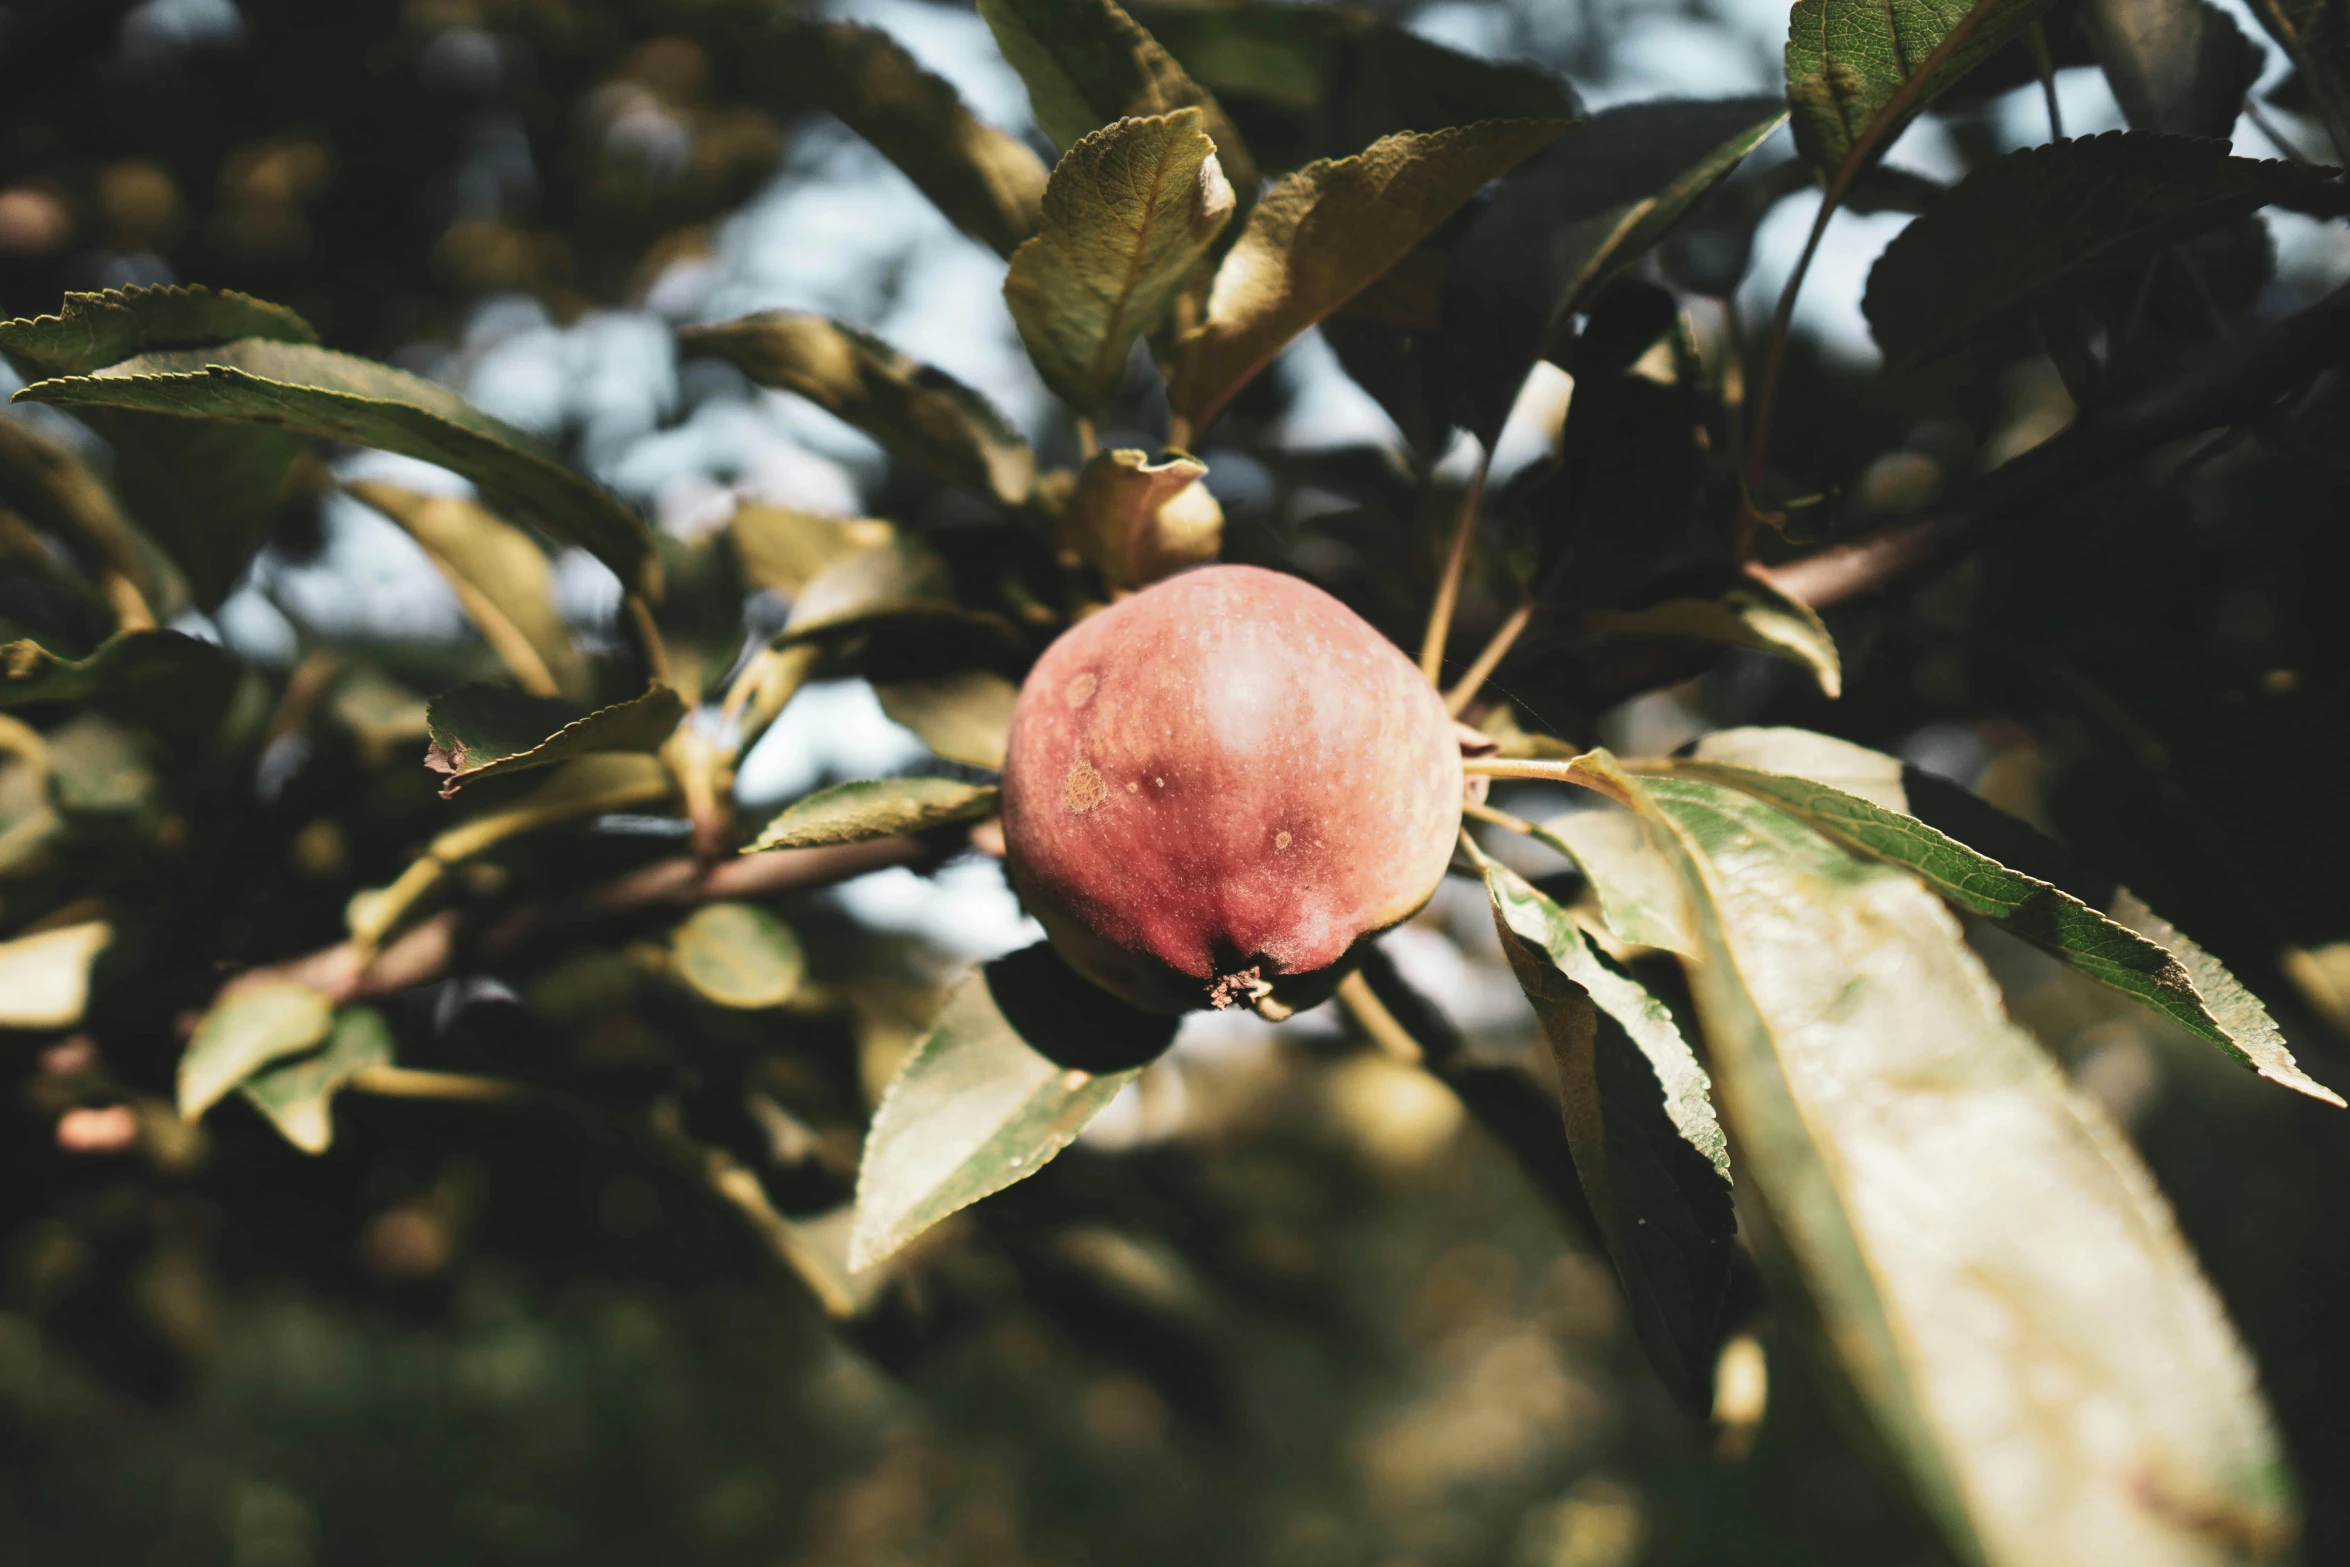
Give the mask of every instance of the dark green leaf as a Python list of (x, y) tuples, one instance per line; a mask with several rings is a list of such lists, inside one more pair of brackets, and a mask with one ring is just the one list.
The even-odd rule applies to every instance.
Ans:
[(1742, 578), (1714, 598), (1677, 598), (1630, 611), (1596, 611), (1589, 619), (1594, 630), (1619, 634), (1677, 636), (1730, 646), (1743, 646), (1772, 654), (1806, 668), (1830, 699), (1841, 695), (1841, 664), (1834, 640), (1814, 610), (1760, 579)]
[(1313, 162), (1269, 188), (1250, 214), (1244, 232), (1218, 268), (1202, 326), (1180, 345), (1169, 394), (1174, 409), (1197, 432), (1291, 341), (1376, 281), (1487, 183), (1560, 135), (1569, 121), (1488, 121), (1432, 133), (1398, 133), (1350, 158)]
[(871, 436), (885, 448), (974, 493), (1016, 506), (1026, 499), (1034, 481), (1034, 455), (1009, 421), (976, 391), (940, 371), (910, 359), (875, 337), (817, 315), (775, 310), (716, 325), (681, 328), (679, 340), (689, 351), (712, 353), (727, 359), (755, 382), (795, 392)]
[(251, 339), (316, 346), (317, 332), (294, 311), (237, 292), (194, 285), (173, 285), (66, 294), (59, 315), (0, 322), (0, 349), (28, 380), (86, 375), (137, 355)]
[(2225, 143), (2132, 131), (2052, 144), (2007, 155), (1977, 169), (1891, 243), (1872, 270), (1863, 306), (1880, 346), (1895, 365), (1910, 365), (1964, 343), (1994, 324), (2012, 319), (2034, 303), (2156, 254), (2165, 246), (2209, 230), (2327, 180), (2333, 171), (2303, 165), (2231, 157)]
[(118, 633), (81, 660), (64, 659), (29, 639), (0, 645), (0, 709), (38, 702), (86, 702), (173, 740), (207, 733), (229, 701), (239, 675), (236, 660), (217, 645), (175, 632), (150, 630)]
[(1233, 212), (1234, 198), (1197, 109), (1185, 109), (1155, 118), (1122, 120), (1077, 140), (1057, 164), (1045, 193), (1041, 231), (1012, 257), (1004, 294), (1029, 354), (1048, 385), (1079, 413), (1092, 418), (1117, 388), (1137, 340), (1160, 327), (1177, 293), (1193, 275)]
[(1564, 1120), (1576, 1168), (1629, 1301), (1635, 1329), (1662, 1379), (1684, 1405), (1702, 1413), (1711, 1403), (1713, 1371), (1731, 1279), (1736, 1220), (1732, 1209), (1727, 1148), (1708, 1095), (1707, 1076), (1662, 1003), (1593, 951), (1566, 911), (1499, 864), (1487, 864), (1486, 880), (1505, 954), (1538, 1016), (1557, 1063)]
[(446, 776), (440, 792), (445, 799), (477, 779), (551, 765), (594, 752), (660, 750), (684, 716), (685, 706), (676, 692), (658, 682), (637, 697), (590, 712), (567, 702), (485, 684), (468, 684), (433, 698), (429, 706), (427, 767)]
[(1041, 160), (1019, 140), (975, 117), (948, 83), (924, 70), (886, 32), (845, 21), (791, 21), (784, 26), (785, 43), (772, 57), (783, 84), (795, 98), (830, 111), (890, 159), (957, 226), (1007, 257), (1036, 230), (1048, 172)]
[(2132, 128), (2195, 137), (2228, 139), (2263, 65), (2262, 53), (2224, 12), (2205, 0), (2083, 0), (2082, 13), (2107, 79)]
[(788, 807), (769, 822), (745, 852), (842, 844), (910, 833), (987, 816), (997, 809), (998, 791), (994, 786), (966, 784), (950, 779), (911, 777), (843, 783), (823, 790)]
[(1258, 176), (1244, 142), (1212, 94), (1191, 79), (1149, 32), (1111, 0), (981, 0), (979, 7), (1004, 56), (1027, 84), (1037, 123), (1057, 147), (1067, 150), (1089, 133), (1121, 119), (1167, 114), (1186, 107), (1199, 110), (1225, 173), (1244, 204), (1253, 196)]
[[(1702, 955), (1689, 969), (1716, 1087), (1765, 1236), (1792, 1265), (1829, 1347), (1958, 1558), (2004, 1567), (2094, 1561), (2220, 1564), (2244, 1559), (2235, 1541), (2290, 1539), (2294, 1520), (2285, 1469), (2244, 1353), (2133, 1149), (1999, 1010), (1997, 994), (1950, 913), (1909, 873), (1851, 854), (1762, 800), (1710, 781), (1666, 776), (1633, 782), (1600, 755), (1581, 763), (1591, 779), (1666, 827), (1695, 908)], [(2119, 1457), (2102, 1432), (2128, 1432)]]
[(1615, 271), (1649, 250), (1787, 116), (1784, 104), (1764, 99), (1648, 102), (1609, 110), (1583, 122), (1509, 175), (1454, 249), (1446, 278), (1444, 314), (1445, 352), (1458, 412), (1481, 441), (1491, 445), (1534, 362), (1557, 348), (1563, 325)]
[(790, 927), (762, 908), (746, 903), (718, 902), (703, 906), (673, 931), (670, 940), (671, 967), (676, 977), (713, 1004), (736, 1009), (763, 1009), (782, 1005), (798, 991), (806, 968), (802, 947)]
[(1833, 201), (1892, 145), (1903, 128), (1934, 99), (2022, 31), (2047, 7), (2047, 0), (1795, 0), (1785, 54), (1788, 97), (1798, 148), (1830, 181)]
[(203, 1016), (182, 1055), (178, 1069), (177, 1101), (182, 1117), (194, 1119), (264, 1066), (309, 1049), (327, 1036), (333, 1024), (332, 1006), (324, 995), (306, 985), (281, 981), (228, 990)]
[(487, 416), (446, 387), (385, 365), (303, 344), (245, 338), (208, 348), (150, 352), (81, 376), (37, 382), (16, 395), (76, 410), (114, 409), (256, 425), (391, 451), (448, 467), (474, 482), (493, 509), (522, 518), (597, 555), (634, 591), (658, 592), (658, 559), (643, 520), (594, 483), (569, 468), (537, 439)]
[(258, 1071), (238, 1085), (238, 1091), (296, 1147), (309, 1154), (323, 1154), (332, 1144), (331, 1100), (353, 1077), (366, 1070), (395, 1064), (393, 1035), (381, 1014), (371, 1007), (346, 1008), (336, 1016), (326, 1044), (315, 1054)]
[(1024, 1040), (1000, 1010), (985, 976), (974, 972), (955, 992), (935, 1024), (909, 1055), (876, 1111), (858, 1178), (856, 1223), (848, 1263), (857, 1272), (883, 1261), (941, 1219), (1032, 1174), (1066, 1146), (1139, 1072), (1139, 1067), (1099, 1074), (1048, 1059)]

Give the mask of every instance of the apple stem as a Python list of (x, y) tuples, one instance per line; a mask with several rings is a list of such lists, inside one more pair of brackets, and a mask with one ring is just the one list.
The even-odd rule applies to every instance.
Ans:
[(1447, 714), (1457, 719), (1466, 710), (1530, 622), (1534, 607), (1533, 600), (1528, 600), (1505, 621), (1457, 684), (1445, 695)]
[(1376, 994), (1359, 970), (1347, 975), (1338, 985), (1335, 996), (1366, 1034), (1386, 1055), (1415, 1066), (1424, 1062), (1424, 1051)]
[(1446, 562), (1437, 584), (1421, 652), (1420, 667), (1432, 685), (1440, 685), (1439, 676), (1467, 556), (1481, 504), (1492, 453), (1483, 449), (1463, 498)]

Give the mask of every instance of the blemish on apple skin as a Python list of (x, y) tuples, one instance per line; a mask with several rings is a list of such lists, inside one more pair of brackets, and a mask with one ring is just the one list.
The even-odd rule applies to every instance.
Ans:
[(1275, 834), (1274, 845), (1277, 851), (1284, 850), (1292, 843), (1292, 834), (1287, 831), (1280, 831)]
[(1072, 708), (1082, 707), (1095, 694), (1098, 683), (1096, 675), (1091, 670), (1080, 674), (1070, 681), (1064, 692), (1066, 704)]
[(1083, 815), (1100, 806), (1107, 797), (1107, 789), (1098, 771), (1081, 759), (1072, 765), (1065, 777), (1063, 794), (1065, 803), (1073, 814)]
[(1139, 783), (1134, 781), (1129, 781), (1126, 786), (1128, 793), (1139, 793)]

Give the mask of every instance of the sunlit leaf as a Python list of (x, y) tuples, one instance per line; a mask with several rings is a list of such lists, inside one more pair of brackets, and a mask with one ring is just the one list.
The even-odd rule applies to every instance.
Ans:
[(1684, 1405), (1702, 1411), (1711, 1404), (1713, 1372), (1731, 1280), (1736, 1219), (1732, 1208), (1727, 1147), (1709, 1097), (1707, 1076), (1663, 1003), (1592, 950), (1568, 913), (1503, 866), (1488, 863), (1485, 876), (1506, 956), (1541, 1023), (1559, 1071), (1561, 1103), (1575, 1166), (1625, 1290), (1636, 1331), (1661, 1377)]
[(1227, 176), (1246, 202), (1256, 185), (1255, 165), (1239, 135), (1212, 94), (1191, 79), (1149, 32), (1111, 0), (981, 0), (979, 8), (1004, 56), (1026, 83), (1037, 123), (1056, 147), (1066, 150), (1097, 129), (1123, 119), (1161, 115), (1187, 108), (1198, 109)]
[(525, 534), (472, 501), (458, 497), (425, 494), (378, 481), (356, 481), (347, 486), (351, 494), (392, 518), (427, 552), (493, 650), (528, 693), (540, 696), (583, 695), (588, 672), (555, 602), (553, 572), (545, 553)]
[(967, 670), (929, 680), (886, 682), (875, 687), (885, 714), (914, 733), (939, 757), (971, 766), (999, 769), (1004, 765), (1010, 722), (1019, 687), (1005, 677), (980, 670)]
[(1047, 384), (1081, 414), (1094, 415), (1118, 387), (1136, 340), (1159, 327), (1174, 299), (1232, 215), (1234, 197), (1196, 107), (1153, 118), (1122, 120), (1081, 138), (1061, 157), (1044, 194), (1041, 230), (1013, 255), (1005, 284), (1005, 297), (1028, 352)]
[(1393, 134), (1353, 157), (1312, 163), (1268, 188), (1251, 213), (1241, 236), (1218, 268), (1201, 327), (1179, 347), (1170, 393), (1171, 405), (1198, 431), (1290, 342), (1374, 282), (1488, 182), (1561, 134), (1569, 121), (1486, 121), (1450, 130)]
[(445, 799), (477, 779), (546, 766), (600, 751), (655, 751), (668, 739), (684, 716), (684, 703), (675, 691), (657, 682), (638, 697), (588, 712), (570, 703), (485, 684), (468, 684), (433, 698), (428, 709), (429, 748), (425, 765), (446, 777), (440, 791)]
[(0, 943), (0, 1028), (35, 1029), (68, 1027), (81, 1021), (88, 1002), (90, 969), (113, 937), (113, 926), (106, 920), (93, 920), (47, 929)]
[(1088, 462), (1060, 519), (1061, 548), (1069, 555), (1099, 569), (1112, 590), (1127, 591), (1146, 586), (1177, 571), (1214, 560), (1222, 547), (1222, 510), (1203, 482), (1207, 466), (1181, 454), (1170, 454), (1154, 464), (1142, 450), (1120, 449), (1100, 452)]
[(1841, 695), (1841, 662), (1833, 638), (1814, 610), (1757, 577), (1742, 578), (1716, 597), (1671, 599), (1635, 610), (1594, 612), (1589, 618), (1593, 630), (1622, 634), (1684, 637), (1711, 643), (1752, 648), (1794, 662), (1810, 672), (1824, 694), (1833, 698)]
[(1690, 970), (1718, 1096), (1740, 1151), (1740, 1178), (1779, 1253), (1791, 1261), (1824, 1336), (1869, 1416), (1960, 1558), (2003, 1567), (2095, 1561), (2219, 1564), (2276, 1549), (2294, 1531), (2288, 1479), (2247, 1359), (2133, 1149), (2000, 1009), (1996, 992), (1947, 909), (1910, 873), (1853, 855), (1762, 800), (1710, 781), (1662, 776), (1634, 783), (1600, 756), (1584, 764), (1594, 779), (1666, 827), (1696, 906), (1702, 954)]
[(1140, 1070), (1136, 1067), (1097, 1073), (1046, 1058), (1007, 1021), (984, 972), (973, 974), (954, 992), (941, 1015), (901, 1066), (874, 1117), (858, 1179), (856, 1224), (850, 1244), (849, 1267), (855, 1272), (870, 1268), (949, 1215), (1036, 1172), (1075, 1137)]
[(2264, 63), (2261, 51), (2247, 38), (2228, 14), (2205, 0), (2086, 0), (2080, 9), (2109, 85), (2133, 128), (2195, 137), (2228, 138)]
[(834, 517), (755, 501), (738, 505), (727, 526), (745, 577), (754, 585), (796, 600), (809, 580), (834, 561), (854, 553), (890, 543), (895, 532), (889, 523), (875, 519)]
[(722, 356), (758, 384), (793, 391), (867, 434), (885, 448), (972, 492), (1015, 506), (1026, 499), (1035, 478), (1034, 454), (1009, 421), (978, 392), (936, 369), (913, 360), (873, 336), (817, 315), (773, 310), (720, 324), (679, 329), (685, 349)]
[(1532, 835), (1571, 856), (1587, 880), (1602, 923), (1615, 939), (1628, 944), (1693, 955), (1697, 946), (1688, 928), (1684, 893), (1677, 873), (1648, 823), (1630, 812), (1586, 807), (1539, 824)]
[(2026, 149), (1983, 164), (1892, 241), (1871, 271), (1863, 306), (1878, 342), (1894, 365), (1909, 365), (1973, 340), (1989, 327), (2015, 318), (2036, 301), (2066, 291), (2329, 179), (2335, 171), (2306, 165), (2232, 157), (2222, 142), (2131, 130)]
[(658, 561), (644, 521), (601, 488), (565, 465), (540, 441), (479, 411), (447, 387), (386, 365), (304, 344), (245, 338), (207, 348), (152, 351), (83, 375), (40, 381), (15, 395), (71, 409), (119, 409), (258, 425), (395, 452), (450, 468), (476, 483), (489, 505), (591, 551), (635, 590), (658, 591)]
[(782, 636), (795, 640), (819, 636), (830, 637), (885, 617), (916, 615), (954, 616), (960, 613), (948, 568), (938, 555), (918, 540), (898, 536), (882, 544), (836, 556), (816, 572), (797, 596)]
[[(1669, 764), (1679, 774), (1707, 778), (1766, 800), (1840, 843), (1913, 872), (1961, 910), (1996, 921), (2012, 934), (2047, 951), (2083, 974), (2146, 1004), (2269, 1080), (2339, 1107), (2343, 1099), (2299, 1069), (2273, 1019), (2225, 968), (2124, 890), (2104, 913), (2071, 893), (2016, 869), (1907, 813), (1907, 791), (1899, 765), (1884, 757), (1897, 807), (1810, 777), (1715, 759), (1770, 747), (1768, 738), (1742, 742), (1733, 731), (1730, 738), (1711, 737), (1696, 758)], [(1829, 741), (1806, 749), (1849, 774), (1864, 771), (1862, 760), (1841, 761), (1838, 750), (1859, 750)], [(2005, 817), (1996, 824), (2003, 838), (2031, 836), (2029, 826)]]
[(991, 815), (997, 809), (998, 789), (991, 785), (976, 785), (940, 778), (911, 777), (850, 782), (824, 789), (785, 809), (769, 822), (745, 852), (851, 843), (914, 832)]
[(381, 1014), (371, 1007), (355, 1006), (337, 1013), (325, 1045), (313, 1055), (259, 1070), (238, 1085), (238, 1092), (270, 1121), (289, 1142), (306, 1153), (322, 1154), (332, 1145), (331, 1103), (338, 1092), (362, 1071), (395, 1064), (392, 1032)]
[(1798, 0), (1792, 10), (1785, 59), (1788, 97), (1798, 147), (1822, 174), (1847, 189), (1892, 143), (1922, 109), (2029, 25), (2050, 4), (2047, 0)]
[(314, 329), (292, 310), (241, 293), (195, 285), (172, 285), (65, 294), (59, 314), (0, 322), (0, 349), (28, 380), (84, 375), (138, 355), (253, 338), (314, 346), (320, 341)]
[(670, 940), (671, 967), (676, 977), (713, 1004), (736, 1009), (761, 1009), (780, 1006), (797, 992), (806, 969), (802, 947), (790, 927), (762, 908), (739, 902), (718, 902), (704, 905), (673, 931)]
[(1048, 170), (1026, 144), (973, 116), (950, 84), (925, 70), (884, 31), (845, 21), (794, 21), (787, 25), (785, 44), (771, 55), (784, 84), (795, 98), (830, 111), (892, 161), (957, 226), (1007, 257), (1036, 230)]
[(1496, 437), (1532, 364), (1554, 349), (1564, 324), (1608, 277), (1649, 250), (1787, 117), (1783, 102), (1765, 99), (1643, 102), (1606, 111), (1582, 123), (1510, 174), (1453, 249), (1445, 283), (1444, 326), (1447, 366), (1464, 421), (1488, 445)]
[(178, 1068), (177, 1103), (182, 1116), (193, 1120), (265, 1065), (302, 1052), (326, 1038), (334, 1020), (329, 999), (306, 984), (274, 982), (227, 990), (203, 1016), (183, 1053)]

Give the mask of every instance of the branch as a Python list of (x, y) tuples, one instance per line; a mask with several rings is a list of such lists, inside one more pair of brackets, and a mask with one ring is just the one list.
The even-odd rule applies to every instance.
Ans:
[(1946, 511), (1758, 572), (1774, 586), (1817, 608), (1880, 591), (1902, 577), (1946, 560), (1993, 525), (2065, 498), (2107, 472), (2179, 439), (2221, 427), (2257, 424), (2324, 370), (2350, 358), (2350, 283), (2252, 337), (2211, 345), (2188, 367), (2167, 380), (2090, 406), (2067, 430), (1983, 476)]

